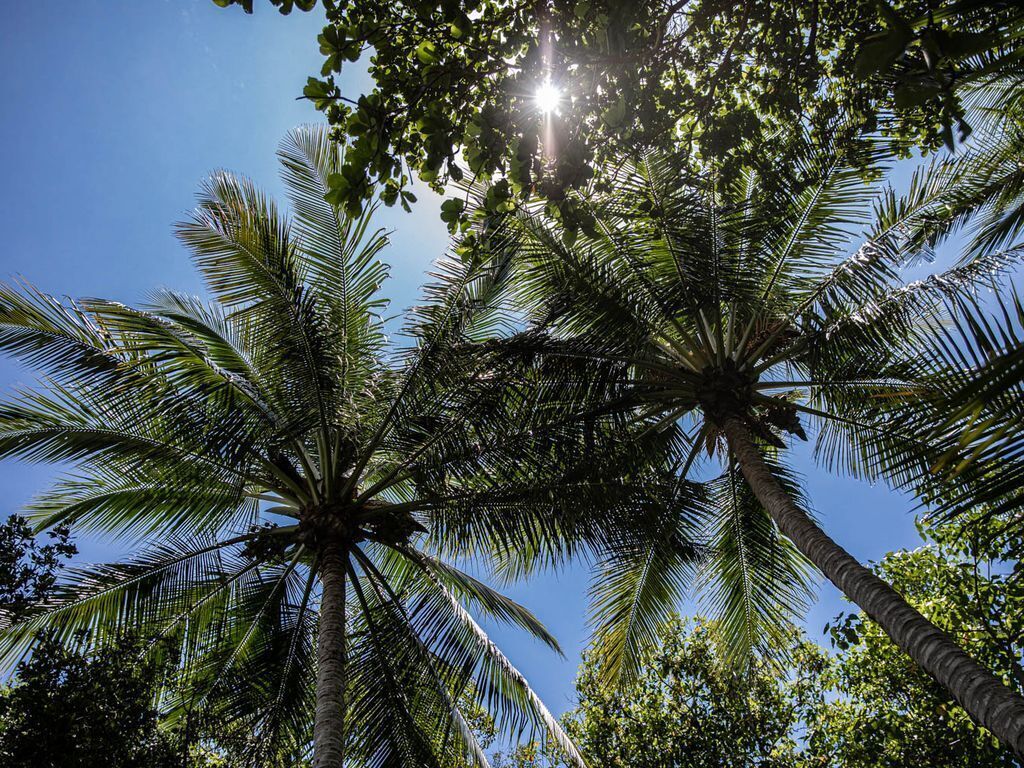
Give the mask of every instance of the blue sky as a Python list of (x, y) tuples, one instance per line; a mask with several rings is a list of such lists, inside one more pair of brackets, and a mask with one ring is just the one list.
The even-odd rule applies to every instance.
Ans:
[[(191, 208), (200, 179), (216, 168), (226, 168), (249, 176), (281, 199), (274, 150), (287, 129), (320, 117), (306, 101), (297, 101), (306, 77), (318, 70), (321, 62), (315, 39), (321, 25), (318, 15), (297, 13), (283, 18), (261, 1), (254, 16), (217, 8), (210, 0), (66, 0), (62, 2), (10, 3), (0, 30), (0, 198), (5, 233), (0, 249), (0, 279), (27, 278), (44, 291), (58, 295), (99, 296), (133, 303), (159, 287), (196, 292), (201, 289), (184, 250), (172, 237), (172, 225)], [(565, 661), (518, 634), (497, 630), (494, 636), (555, 712), (571, 707), (574, 675), (586, 639), (585, 608), (586, 575), (580, 568), (567, 570), (508, 590), (542, 618), (567, 650)], [(857, 558), (874, 561), (895, 548), (918, 546), (911, 500), (863, 483), (829, 476), (815, 468), (804, 448), (797, 448), (795, 468), (806, 476), (808, 493), (824, 527)], [(419, 189), (420, 202), (411, 214), (385, 210), (379, 224), (394, 231), (386, 258), (393, 268), (388, 290), (394, 312), (413, 304), (425, 271), (446, 247), (446, 231), (437, 216), (438, 197)], [(56, 469), (3, 460), (0, 464), (1, 517), (14, 512), (56, 474)], [(843, 606), (835, 589), (824, 583), (806, 624), (814, 636)], [(32, 380), (30, 374), (0, 360), (0, 393)], [(114, 554), (109, 544), (83, 542), (83, 557), (98, 561)], [(354, 95), (366, 81), (353, 75), (342, 83)]]

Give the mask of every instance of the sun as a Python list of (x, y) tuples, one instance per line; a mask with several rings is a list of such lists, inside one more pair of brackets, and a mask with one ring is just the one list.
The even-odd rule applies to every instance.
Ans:
[(547, 114), (557, 110), (561, 102), (562, 95), (560, 89), (549, 80), (541, 84), (537, 89), (534, 95), (534, 100), (537, 107), (542, 113)]

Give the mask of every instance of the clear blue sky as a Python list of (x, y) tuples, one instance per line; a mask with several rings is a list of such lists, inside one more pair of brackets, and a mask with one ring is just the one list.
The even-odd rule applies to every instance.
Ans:
[[(287, 129), (320, 117), (306, 102), (296, 100), (308, 75), (317, 71), (321, 62), (315, 39), (322, 22), (316, 14), (280, 15), (258, 0), (256, 14), (247, 17), (236, 8), (221, 11), (208, 0), (52, 0), (7, 4), (0, 27), (0, 208), (4, 213), (4, 236), (0, 249), (0, 280), (25, 277), (50, 294), (105, 297), (136, 303), (155, 287), (200, 291), (186, 253), (172, 237), (171, 228), (192, 205), (199, 181), (212, 170), (223, 167), (251, 177), (273, 193), (280, 193), (274, 151)], [(586, 639), (585, 608), (586, 575), (578, 568), (511, 589), (509, 594), (530, 606), (559, 638), (569, 658), (563, 661), (539, 645), (512, 632), (496, 631), (495, 638), (555, 712), (571, 707), (574, 675)], [(920, 544), (913, 523), (912, 502), (879, 487), (824, 475), (798, 450), (796, 468), (806, 476), (809, 494), (825, 528), (860, 560), (875, 560), (891, 550)], [(385, 210), (380, 223), (394, 232), (388, 255), (393, 277), (387, 289), (395, 312), (414, 303), (425, 270), (444, 250), (447, 235), (437, 216), (438, 199), (424, 192), (413, 214)], [(0, 461), (1, 517), (14, 512), (56, 473), (55, 468)], [(806, 624), (814, 635), (843, 607), (834, 588), (825, 584)], [(32, 377), (0, 361), (0, 392)], [(82, 555), (93, 561), (113, 555), (110, 545), (85, 541)], [(363, 81), (352, 76), (343, 84), (357, 93)]]

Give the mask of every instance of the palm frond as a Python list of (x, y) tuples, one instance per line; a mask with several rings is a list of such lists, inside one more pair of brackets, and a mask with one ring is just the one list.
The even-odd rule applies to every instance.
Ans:
[[(754, 652), (770, 657), (778, 657), (786, 646), (783, 640), (788, 628), (802, 617), (813, 596), (813, 584), (810, 565), (788, 540), (783, 537), (733, 466), (714, 482), (713, 495), (717, 521), (713, 530), (708, 559), (702, 566), (698, 579), (703, 608), (718, 621), (726, 645), (725, 656), (738, 666), (747, 663)], [(791, 479), (777, 466), (775, 475), (794, 493), (797, 489)]]
[(650, 500), (651, 512), (622, 531), (613, 533), (599, 550), (591, 587), (591, 621), (595, 626), (594, 648), (602, 661), (602, 674), (609, 685), (627, 685), (637, 672), (645, 652), (656, 644), (660, 627), (678, 607), (692, 582), (703, 554), (703, 548), (699, 544), (703, 519), (709, 514), (705, 489), (699, 484), (682, 481), (669, 485), (659, 497)]

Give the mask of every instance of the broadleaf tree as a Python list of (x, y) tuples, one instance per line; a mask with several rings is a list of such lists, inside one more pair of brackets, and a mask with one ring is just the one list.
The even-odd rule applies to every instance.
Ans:
[(35, 645), (32, 656), (18, 665), (14, 679), (0, 691), (0, 759), (11, 768), (102, 768), (133, 768), (144, 765), (160, 768), (205, 768), (209, 765), (202, 757), (190, 758), (181, 733), (160, 728), (156, 703), (164, 660), (155, 656), (139, 664), (140, 645), (126, 637), (118, 644), (89, 654), (69, 649), (54, 638), (46, 636)]
[[(806, 126), (820, 139), (842, 142), (852, 158), (867, 150), (865, 135), (884, 127), (901, 154), (911, 146), (933, 149), (971, 132), (961, 99), (962, 88), (1016, 71), (1022, 54), (1022, 14), (1014, 3), (846, 0), (794, 2), (699, 0), (474, 0), (470, 2), (379, 2), (326, 0), (322, 5), (328, 21), (317, 41), (325, 60), (321, 72), (311, 76), (302, 93), (329, 118), (338, 140), (351, 144), (345, 170), (332, 181), (332, 192), (353, 212), (366, 205), (377, 182), (384, 202), (408, 204), (414, 198), (408, 184), (415, 175), (440, 191), (463, 178), (501, 177), (490, 204), (497, 207), (540, 195), (574, 228), (589, 223), (567, 192), (582, 187), (619, 155), (638, 157), (643, 151), (685, 149), (736, 167), (785, 154)], [(365, 64), (374, 85), (368, 93), (347, 92), (336, 75)], [(253, 12), (253, 0), (216, 0)], [(272, 1), (283, 12), (314, 4)]]

